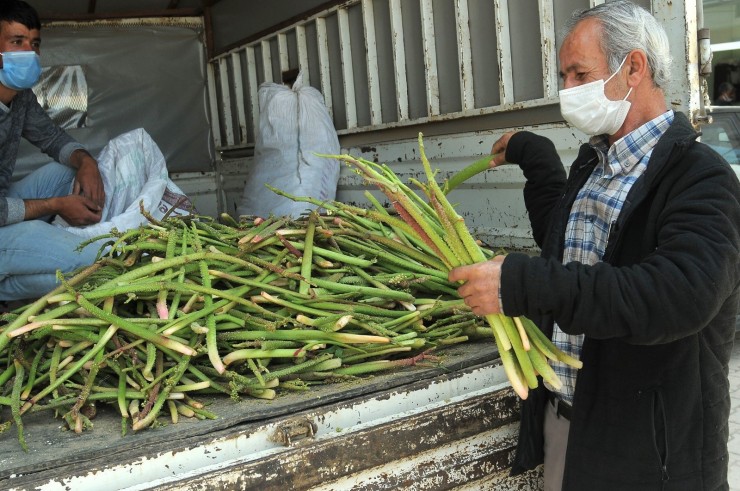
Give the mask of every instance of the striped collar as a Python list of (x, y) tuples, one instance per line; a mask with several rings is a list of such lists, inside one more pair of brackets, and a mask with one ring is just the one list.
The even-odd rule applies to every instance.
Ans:
[(609, 178), (622, 174), (626, 174), (650, 152), (659, 139), (673, 122), (675, 115), (671, 109), (640, 126), (615, 142), (609, 148), (607, 135), (598, 135), (591, 138), (589, 144), (598, 153), (602, 164), (605, 160), (609, 163), (604, 171), (604, 177)]

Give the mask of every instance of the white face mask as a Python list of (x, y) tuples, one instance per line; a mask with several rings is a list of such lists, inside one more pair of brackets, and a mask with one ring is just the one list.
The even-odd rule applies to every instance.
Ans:
[(612, 135), (620, 129), (629, 111), (631, 104), (627, 99), (632, 91), (631, 87), (623, 100), (613, 101), (606, 97), (604, 88), (606, 83), (618, 73), (625, 61), (626, 56), (619, 67), (606, 81), (599, 80), (559, 91), (561, 114), (567, 122), (588, 135), (594, 135), (607, 134)]

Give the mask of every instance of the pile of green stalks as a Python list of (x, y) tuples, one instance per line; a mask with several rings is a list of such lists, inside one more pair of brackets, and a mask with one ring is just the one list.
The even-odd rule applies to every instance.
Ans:
[(403, 366), (439, 363), (435, 349), (490, 335), (490, 330), (467, 308), (448, 279), (445, 263), (379, 203), (370, 210), (337, 203), (321, 203), (325, 212), (298, 219), (242, 217), (239, 222), (224, 214), (219, 219), (197, 216), (151, 218), (146, 226), (105, 236), (107, 242), (95, 264), (61, 280), (60, 286), (40, 299), (0, 316), (0, 415), (5, 416), (3, 431), (16, 426), (20, 443), (24, 447), (23, 416), (43, 410), (62, 417), (76, 433), (91, 428), (96, 405), (108, 404), (121, 413), (123, 433), (188, 418), (216, 418), (203, 403), (204, 395), (222, 394), (238, 400), (247, 397), (271, 399), (282, 391), (307, 390), (313, 385), (337, 382)]

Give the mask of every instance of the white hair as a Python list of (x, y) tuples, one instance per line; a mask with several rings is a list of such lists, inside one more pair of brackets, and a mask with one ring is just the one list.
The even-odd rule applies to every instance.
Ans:
[(600, 22), (602, 30), (601, 47), (607, 59), (608, 66), (612, 72), (616, 71), (629, 52), (637, 49), (645, 52), (653, 82), (658, 88), (665, 89), (670, 80), (671, 58), (668, 39), (664, 28), (650, 13), (643, 8), (627, 0), (612, 0), (589, 9), (575, 11), (564, 27), (563, 39), (567, 37), (580, 21), (590, 18), (595, 18)]

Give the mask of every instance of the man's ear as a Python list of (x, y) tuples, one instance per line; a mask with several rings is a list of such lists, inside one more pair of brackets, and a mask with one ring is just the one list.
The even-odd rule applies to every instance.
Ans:
[(636, 49), (630, 52), (627, 56), (626, 64), (628, 68), (628, 82), (631, 87), (637, 87), (643, 79), (650, 76), (650, 71), (646, 54), (641, 50)]

